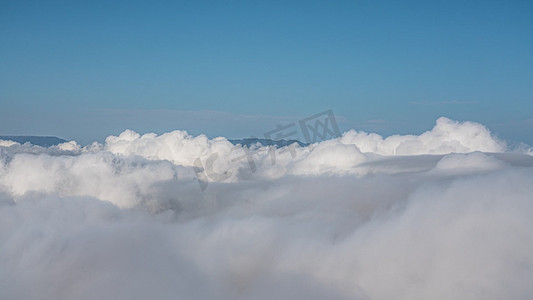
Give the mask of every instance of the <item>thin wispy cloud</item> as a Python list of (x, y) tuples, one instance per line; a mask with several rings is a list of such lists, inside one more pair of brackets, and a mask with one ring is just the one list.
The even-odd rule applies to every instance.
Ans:
[(412, 101), (408, 102), (409, 104), (414, 105), (429, 105), (427, 106), (436, 105), (462, 105), (473, 104), (477, 104), (480, 102), (478, 101), (469, 101), (451, 100), (447, 100), (445, 101)]

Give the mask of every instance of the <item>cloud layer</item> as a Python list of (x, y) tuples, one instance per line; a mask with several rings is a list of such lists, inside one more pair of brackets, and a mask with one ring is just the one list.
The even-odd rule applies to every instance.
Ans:
[(325, 141), (306, 147), (257, 147), (250, 149), (232, 145), (224, 138), (209, 139), (202, 135), (194, 137), (182, 131), (140, 135), (132, 131), (108, 137), (105, 143), (81, 147), (75, 141), (48, 148), (0, 141), (0, 299), (261, 299), (527, 299), (533, 297), (533, 288), (529, 282), (533, 274), (533, 157), (527, 151), (511, 151), (480, 124), (440, 118), (433, 129), (420, 135), (382, 137), (378, 135), (350, 130), (340, 138)]

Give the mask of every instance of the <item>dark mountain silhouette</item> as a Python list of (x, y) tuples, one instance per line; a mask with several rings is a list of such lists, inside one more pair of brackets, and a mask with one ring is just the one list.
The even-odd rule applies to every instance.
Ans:
[(57, 137), (49, 136), (0, 136), (0, 140), (8, 140), (17, 142), (22, 144), (26, 143), (30, 143), (30, 144), (44, 147), (48, 147), (62, 143), (67, 142), (67, 141)]
[(247, 146), (248, 147), (253, 146), (259, 143), (262, 146), (268, 146), (275, 145), (278, 147), (283, 147), (288, 146), (296, 142), (299, 146), (304, 147), (309, 145), (308, 143), (304, 143), (297, 140), (276, 140), (257, 138), (246, 138), (244, 139), (232, 139), (228, 140), (233, 144), (235, 145), (239, 144), (243, 146)]
[[(21, 144), (28, 143), (39, 146), (46, 147), (57, 145), (68, 141), (57, 137), (51, 136), (0, 136), (0, 140), (9, 140), (17, 142)], [(304, 143), (297, 140), (275, 140), (260, 138), (247, 138), (243, 139), (229, 139), (230, 142), (235, 145), (240, 144), (240, 145), (249, 147), (258, 145), (263, 146), (269, 146), (276, 145), (278, 148), (288, 146), (296, 142), (299, 146), (304, 147), (309, 145), (308, 143)]]

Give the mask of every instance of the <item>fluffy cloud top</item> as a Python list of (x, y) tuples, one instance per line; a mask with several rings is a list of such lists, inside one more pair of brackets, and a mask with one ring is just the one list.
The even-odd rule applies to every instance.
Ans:
[(418, 136), (414, 135), (395, 135), (385, 138), (373, 133), (358, 132), (353, 130), (346, 132), (342, 138), (342, 142), (346, 144), (355, 144), (364, 152), (370, 152), (385, 155), (412, 155), (429, 154), (464, 153), (476, 151), (491, 152), (502, 152), (506, 150), (506, 145), (502, 142), (492, 136), (489, 130), (479, 123), (467, 122), (462, 123), (442, 117), (437, 120), (436, 125), (433, 129)]
[(0, 299), (7, 299), (330, 299), (527, 299), (533, 297), (530, 281), (533, 272), (533, 157), (525, 153), (512, 153), (482, 125), (440, 118), (433, 129), (420, 135), (382, 137), (371, 133), (349, 131), (339, 138), (304, 147), (293, 146), (280, 149), (265, 147), (250, 149), (232, 145), (224, 138), (193, 137), (183, 131), (140, 135), (131, 131), (107, 138), (105, 143), (83, 147), (71, 142), (48, 148), (0, 141)]

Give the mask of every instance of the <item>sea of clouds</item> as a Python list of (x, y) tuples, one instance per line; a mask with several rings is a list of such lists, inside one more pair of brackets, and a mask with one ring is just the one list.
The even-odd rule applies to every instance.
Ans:
[(0, 299), (533, 299), (533, 152), (526, 147), (512, 149), (496, 138), (482, 124), (440, 118), (433, 129), (420, 135), (397, 135), (388, 137), (352, 130), (339, 137), (304, 147), (237, 147), (224, 138), (209, 139), (205, 136), (191, 136), (183, 131), (143, 135), (130, 131), (108, 137), (104, 144), (94, 143), (83, 148), (74, 141), (47, 148), (0, 140)]

